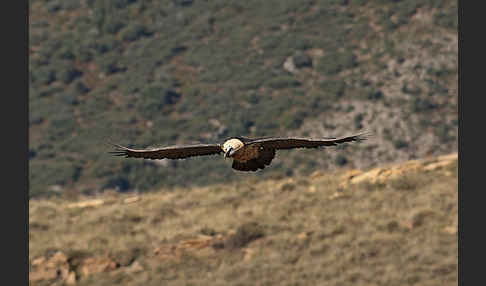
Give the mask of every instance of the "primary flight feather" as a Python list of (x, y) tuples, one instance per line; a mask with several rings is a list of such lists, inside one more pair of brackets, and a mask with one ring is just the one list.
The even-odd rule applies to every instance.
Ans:
[(182, 159), (195, 156), (212, 155), (223, 153), (225, 158), (233, 158), (232, 168), (241, 171), (256, 171), (264, 168), (269, 165), (275, 156), (277, 150), (281, 150), (299, 148), (314, 148), (331, 146), (335, 146), (343, 143), (363, 141), (367, 138), (368, 133), (363, 132), (354, 135), (337, 138), (314, 139), (308, 138), (274, 138), (270, 137), (266, 138), (260, 138), (232, 137), (226, 140), (221, 144), (202, 144), (174, 146), (150, 149), (133, 149), (115, 144), (116, 150), (109, 152), (117, 156), (123, 156), (127, 158), (162, 159)]

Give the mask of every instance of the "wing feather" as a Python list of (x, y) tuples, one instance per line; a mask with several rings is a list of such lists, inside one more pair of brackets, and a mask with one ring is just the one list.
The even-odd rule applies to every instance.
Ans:
[(190, 157), (197, 156), (212, 155), (222, 153), (222, 150), (219, 144), (200, 144), (194, 145), (176, 146), (172, 146), (160, 148), (139, 150), (135, 149), (131, 149), (117, 144), (111, 144), (116, 147), (115, 151), (111, 151), (110, 153), (116, 156), (123, 156), (126, 158), (133, 158), (156, 159), (182, 159)]
[(364, 132), (353, 135), (344, 137), (336, 138), (315, 139), (309, 138), (266, 138), (256, 139), (246, 143), (247, 144), (258, 144), (266, 148), (270, 148), (278, 150), (284, 149), (303, 148), (315, 148), (325, 146), (335, 146), (343, 143), (366, 140), (369, 134), (368, 132)]

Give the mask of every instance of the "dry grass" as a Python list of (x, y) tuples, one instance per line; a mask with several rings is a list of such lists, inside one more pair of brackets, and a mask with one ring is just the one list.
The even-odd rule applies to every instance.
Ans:
[[(253, 182), (160, 192), (140, 195), (138, 199), (126, 200), (134, 195), (108, 195), (99, 198), (104, 203), (78, 207), (65, 200), (30, 201), (29, 262), (41, 257), (48, 257), (57, 251), (65, 253), (68, 258), (70, 271), (75, 273), (77, 285), (321, 285), (458, 285), (457, 202), (458, 183), (456, 162), (433, 170), (415, 171), (400, 178), (377, 184), (363, 182), (343, 187), (338, 175), (334, 174), (278, 181)], [(86, 258), (109, 257), (115, 266), (93, 274), (86, 274)], [(61, 277), (57, 279), (32, 281), (32, 285), (63, 284)], [(36, 266), (31, 265), (31, 273), (37, 270)]]

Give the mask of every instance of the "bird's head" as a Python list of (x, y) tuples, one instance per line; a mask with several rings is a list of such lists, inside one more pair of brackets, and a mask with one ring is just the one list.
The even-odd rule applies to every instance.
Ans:
[(236, 151), (237, 151), (243, 147), (244, 146), (243, 142), (237, 139), (230, 139), (226, 141), (225, 141), (222, 147), (224, 154), (225, 152), (224, 156), (225, 158), (232, 157)]

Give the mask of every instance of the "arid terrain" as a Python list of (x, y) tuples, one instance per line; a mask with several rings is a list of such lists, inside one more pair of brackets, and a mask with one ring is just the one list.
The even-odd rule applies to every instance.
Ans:
[(334, 172), (315, 171), (311, 175), (269, 180), (256, 177), (252, 180), (196, 188), (164, 189), (142, 194), (122, 194), (108, 191), (96, 197), (66, 197), (33, 199), (29, 200), (29, 255), (30, 285), (385, 285), (458, 285), (458, 166), (456, 153), (439, 157), (430, 157), (399, 164), (364, 170), (342, 169)]

